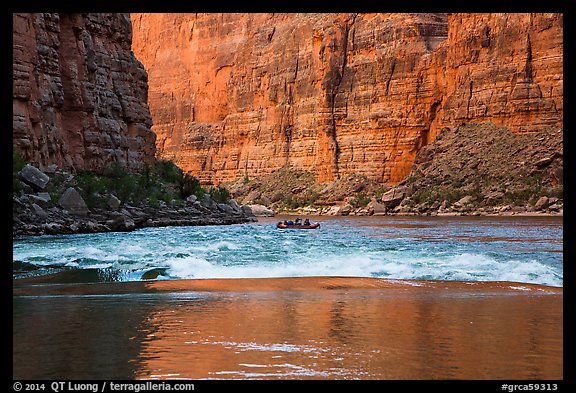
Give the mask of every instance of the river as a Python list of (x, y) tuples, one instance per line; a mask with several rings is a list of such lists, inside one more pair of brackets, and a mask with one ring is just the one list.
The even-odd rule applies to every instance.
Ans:
[(316, 230), (278, 230), (274, 224), (285, 217), (261, 218), (258, 223), (223, 226), (146, 228), (132, 232), (26, 237), (13, 239), (13, 378), (18, 379), (182, 379), (562, 379), (563, 218), (559, 217), (311, 217), (322, 225)]

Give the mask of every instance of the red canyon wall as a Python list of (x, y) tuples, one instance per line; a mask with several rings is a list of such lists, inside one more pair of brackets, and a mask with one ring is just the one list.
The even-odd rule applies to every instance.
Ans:
[(133, 49), (149, 74), (149, 100), (159, 156), (172, 159), (207, 183), (218, 183), (246, 175), (250, 177), (271, 172), (286, 165), (315, 172), (319, 181), (326, 181), (355, 172), (385, 183), (398, 183), (409, 173), (418, 150), (435, 137), (441, 128), (465, 122), (489, 121), (509, 127), (512, 132), (529, 132), (549, 126), (562, 127), (562, 53), (562, 14), (234, 14), (131, 14), (134, 32)]
[(562, 127), (563, 108), (563, 19), (561, 14), (531, 14), (514, 13), (510, 14), (453, 14), (448, 17), (448, 39), (443, 43), (434, 60), (438, 67), (444, 66), (443, 99), (440, 109), (441, 124), (449, 126), (464, 121), (477, 123), (487, 121), (506, 126), (514, 133), (533, 132), (548, 127)]
[(131, 51), (132, 25), (128, 14), (67, 14), (40, 13), (36, 14), (13, 14), (13, 145), (27, 160), (42, 167), (53, 164), (66, 169), (83, 169), (102, 170), (114, 161), (131, 169), (139, 169), (143, 163), (153, 160), (155, 155), (155, 135), (151, 130), (152, 121), (147, 101), (148, 80), (144, 68)]

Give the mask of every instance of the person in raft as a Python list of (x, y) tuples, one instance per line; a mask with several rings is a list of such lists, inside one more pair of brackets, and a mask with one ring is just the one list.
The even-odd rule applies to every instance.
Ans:
[(296, 217), (295, 224), (295, 225), (300, 226), (302, 225), (302, 221), (300, 217), (298, 217), (297, 219)]
[(285, 223), (288, 225), (294, 225), (294, 221), (290, 220), (289, 220)]
[(304, 225), (307, 226), (311, 225), (309, 218), (306, 218), (304, 222)]

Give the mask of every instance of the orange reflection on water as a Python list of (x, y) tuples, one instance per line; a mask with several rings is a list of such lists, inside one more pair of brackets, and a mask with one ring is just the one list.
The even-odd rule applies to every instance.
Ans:
[(449, 286), (389, 285), (385, 288), (341, 285), (342, 279), (335, 278), (329, 290), (331, 280), (308, 278), (306, 290), (292, 289), (303, 283), (302, 279), (282, 279), (281, 289), (269, 280), (243, 280), (243, 286), (251, 285), (250, 289), (218, 291), (213, 287), (226, 287), (226, 280), (210, 280), (211, 291), (171, 293), (152, 308), (141, 329), (146, 335), (137, 362), (136, 378), (179, 378), (333, 379), (562, 379), (562, 293), (542, 293), (528, 285), (521, 287), (500, 287), (482, 284)]

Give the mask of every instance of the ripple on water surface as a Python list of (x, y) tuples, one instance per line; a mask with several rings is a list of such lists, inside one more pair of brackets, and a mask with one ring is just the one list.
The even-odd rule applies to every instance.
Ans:
[(114, 280), (220, 278), (330, 276), (379, 277), (387, 278), (412, 279), (514, 281), (560, 286), (563, 282), (562, 219), (543, 220), (520, 218), (516, 220), (495, 218), (475, 219), (403, 218), (374, 217), (370, 218), (333, 218), (324, 220), (320, 229), (301, 231), (275, 229), (276, 218), (252, 224), (221, 226), (149, 228), (126, 233), (109, 233), (17, 238), (13, 242), (14, 274), (16, 278), (75, 269), (99, 269), (109, 272), (101, 276)]

